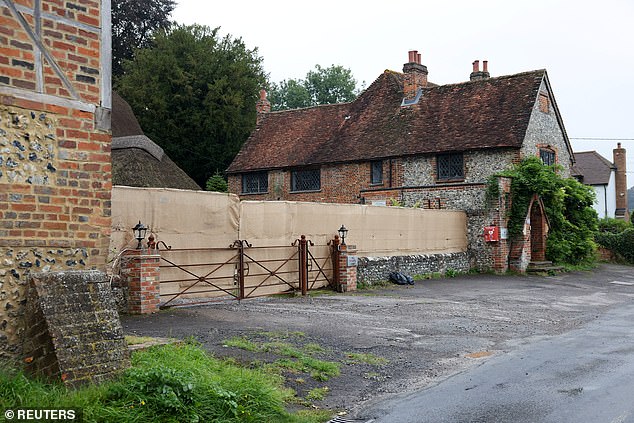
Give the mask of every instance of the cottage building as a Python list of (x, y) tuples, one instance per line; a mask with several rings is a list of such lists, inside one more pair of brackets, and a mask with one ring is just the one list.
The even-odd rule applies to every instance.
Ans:
[(386, 70), (354, 102), (270, 113), (264, 92), (258, 106), (258, 125), (228, 169), (230, 191), (248, 199), (356, 203), (382, 205), (388, 204), (466, 210), (469, 217), (468, 230), (474, 266), (489, 267), (492, 258), (483, 241), (483, 227), (492, 222), (485, 203), (486, 184), (490, 176), (529, 156), (539, 156), (546, 164), (561, 164), (563, 176), (569, 176), (574, 157), (546, 70), (538, 70), (500, 77), (490, 77), (487, 62), (474, 61), (469, 81), (455, 84), (437, 85), (428, 81), (428, 71), (417, 51), (410, 51), (402, 73)]
[(599, 218), (610, 218), (629, 219), (628, 212), (626, 182), (626, 151), (619, 142), (613, 152), (613, 163), (595, 151), (575, 152), (575, 164), (573, 170), (574, 176), (581, 182), (592, 187), (596, 195), (596, 200), (594, 206)]

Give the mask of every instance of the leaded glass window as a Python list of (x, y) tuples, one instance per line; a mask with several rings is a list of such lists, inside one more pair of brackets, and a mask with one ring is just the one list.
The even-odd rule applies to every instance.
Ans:
[(268, 172), (254, 172), (250, 173), (242, 174), (242, 193), (245, 194), (264, 193), (268, 192)]
[(556, 156), (554, 151), (547, 149), (540, 149), (540, 157), (543, 163), (548, 166), (553, 165), (556, 163)]
[(463, 153), (451, 153), (449, 154), (442, 154), (437, 156), (437, 176), (438, 180), (464, 179)]
[(371, 162), (371, 184), (381, 184), (383, 181), (383, 161), (375, 161)]
[(315, 169), (310, 169), (296, 170), (292, 171), (291, 176), (291, 192), (306, 191), (317, 191), (321, 189), (320, 170), (319, 168)]

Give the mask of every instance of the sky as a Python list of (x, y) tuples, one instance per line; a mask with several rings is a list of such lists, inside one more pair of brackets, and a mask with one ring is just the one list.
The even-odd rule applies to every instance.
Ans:
[(492, 77), (539, 69), (547, 70), (557, 104), (574, 151), (596, 151), (612, 162), (612, 150), (619, 141), (627, 151), (628, 188), (634, 185), (634, 0), (605, 0), (601, 2), (584, 0), (490, 0), (486, 2), (459, 0), (395, 0), (387, 1), (323, 0), (310, 2), (294, 0), (238, 1), (176, 0), (177, 4), (171, 19), (184, 24), (202, 24), (213, 28), (220, 27), (220, 34), (242, 39), (249, 49), (256, 48), (271, 82), (302, 78), (318, 64), (323, 67), (340, 65), (351, 70), (358, 83), (368, 86), (386, 69), (401, 71), (410, 50), (418, 50), (429, 72), (428, 80), (440, 84), (468, 81), (474, 60), (488, 60), (488, 69)]

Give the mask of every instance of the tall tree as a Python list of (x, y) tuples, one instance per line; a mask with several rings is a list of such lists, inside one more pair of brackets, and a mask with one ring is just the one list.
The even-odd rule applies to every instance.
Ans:
[(234, 39), (229, 35), (222, 38), (218, 36), (219, 28), (213, 29), (201, 25), (183, 26), (178, 25), (167, 31), (155, 34), (155, 47), (138, 51), (134, 60), (124, 64), (125, 72), (117, 81), (116, 88), (132, 107), (145, 133), (162, 147), (171, 158), (202, 187), (216, 169), (226, 169), (254, 127), (256, 119), (255, 107), (260, 87), (265, 84), (266, 78), (257, 49), (249, 50), (240, 38)]
[(351, 101), (355, 99), (357, 95), (356, 90), (356, 82), (350, 70), (342, 67), (333, 65), (327, 68), (316, 65), (314, 71), (309, 71), (306, 77), (307, 88), (311, 95), (311, 97), (316, 104), (332, 104)]
[(152, 46), (152, 34), (157, 30), (167, 30), (171, 25), (169, 18), (176, 4), (175, 0), (112, 0), (112, 72), (115, 77), (123, 74), (123, 60), (133, 60), (134, 50), (138, 48), (146, 48)]
[(280, 84), (272, 83), (269, 95), (269, 101), (271, 102), (272, 110), (282, 110), (309, 107), (313, 105), (310, 93), (302, 80), (290, 79), (281, 81)]
[(273, 110), (284, 110), (326, 104), (332, 104), (351, 101), (357, 97), (358, 93), (355, 80), (350, 70), (338, 65), (333, 65), (326, 68), (316, 65), (314, 70), (308, 72), (305, 79), (292, 79), (284, 80), (277, 84), (271, 84), (269, 99)]

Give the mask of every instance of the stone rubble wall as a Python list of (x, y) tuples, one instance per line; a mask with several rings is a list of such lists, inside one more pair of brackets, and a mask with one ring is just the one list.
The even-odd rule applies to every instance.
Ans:
[(412, 277), (415, 275), (430, 275), (434, 273), (439, 273), (444, 274), (449, 270), (460, 272), (468, 272), (470, 269), (470, 261), (468, 252), (461, 252), (457, 253), (424, 255), (394, 256), (388, 257), (359, 257), (357, 269), (357, 282), (362, 284), (371, 285), (380, 282), (389, 280), (389, 273), (394, 271), (401, 272)]

